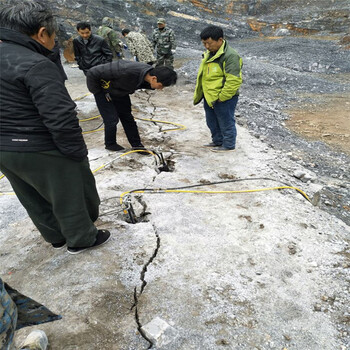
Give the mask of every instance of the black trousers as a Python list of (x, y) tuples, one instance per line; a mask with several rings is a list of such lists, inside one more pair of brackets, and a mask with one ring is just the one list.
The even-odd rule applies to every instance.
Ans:
[(78, 162), (72, 160), (66, 157), (58, 151), (32, 152), (12, 152), (0, 151), (0, 169), (9, 181), (19, 200), (27, 211), (29, 216), (45, 240), (50, 243), (58, 243), (66, 240), (68, 247), (79, 247), (90, 246), (96, 241), (97, 229), (93, 223), (98, 218), (100, 201), (97, 191), (94, 177), (90, 169), (88, 159)]
[(117, 124), (120, 120), (128, 140), (132, 147), (137, 147), (142, 145), (137, 125), (131, 112), (131, 103), (130, 96), (128, 95), (120, 97), (112, 97), (112, 102), (108, 102), (103, 91), (94, 95), (97, 106), (104, 122), (105, 130), (105, 145), (110, 146), (116, 144)]

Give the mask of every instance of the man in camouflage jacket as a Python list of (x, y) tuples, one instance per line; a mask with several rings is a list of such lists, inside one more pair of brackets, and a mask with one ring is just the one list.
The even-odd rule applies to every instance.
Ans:
[(166, 27), (166, 23), (164, 18), (159, 18), (157, 22), (158, 29), (157, 27), (153, 32), (152, 40), (153, 42), (153, 47), (156, 48), (157, 56), (157, 61), (156, 66), (160, 66), (164, 65), (173, 68), (174, 56), (176, 48), (175, 38), (174, 31), (170, 28)]
[(152, 65), (156, 60), (153, 54), (153, 49), (152, 45), (145, 35), (141, 33), (132, 31), (128, 29), (123, 29), (122, 34), (125, 38), (128, 48), (133, 56), (135, 61), (142, 62)]
[(103, 17), (102, 24), (98, 29), (96, 34), (104, 38), (113, 53), (113, 58), (123, 58), (122, 45), (121, 41), (119, 39), (117, 34), (112, 28), (112, 26), (111, 19), (107, 17)]

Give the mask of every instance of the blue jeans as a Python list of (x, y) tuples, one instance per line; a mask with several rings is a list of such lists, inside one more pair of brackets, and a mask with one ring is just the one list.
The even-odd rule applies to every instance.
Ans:
[(236, 144), (236, 138), (237, 134), (234, 116), (236, 107), (238, 100), (238, 96), (234, 96), (229, 100), (222, 102), (216, 102), (211, 109), (204, 98), (204, 106), (206, 117), (207, 125), (211, 132), (212, 138), (212, 142), (217, 145), (221, 145), (225, 148), (230, 149), (234, 149)]

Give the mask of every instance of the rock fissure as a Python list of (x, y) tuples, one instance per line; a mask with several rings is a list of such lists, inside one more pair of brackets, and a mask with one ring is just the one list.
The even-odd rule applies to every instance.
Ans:
[[(157, 106), (151, 101), (152, 93), (149, 93), (147, 90), (146, 92), (147, 96), (148, 94), (147, 101), (153, 108), (153, 112), (150, 112), (151, 118), (150, 118), (152, 121), (155, 116), (156, 118), (156, 114)], [(163, 126), (158, 124), (154, 121), (154, 125), (158, 127), (159, 131), (159, 132), (163, 132)], [(164, 137), (163, 138), (164, 140)]]
[(154, 344), (153, 343), (146, 335), (142, 328), (142, 324), (140, 321), (140, 316), (138, 308), (139, 299), (143, 293), (144, 290), (147, 284), (146, 277), (146, 275), (148, 267), (153, 261), (157, 255), (160, 247), (160, 237), (153, 223), (152, 225), (156, 238), (156, 246), (153, 252), (153, 253), (143, 267), (140, 274), (141, 285), (139, 293), (137, 291), (137, 287), (134, 288), (134, 303), (131, 309), (135, 308), (135, 320), (137, 324), (138, 328), (138, 330), (143, 338), (148, 341), (150, 345), (148, 349), (152, 348)]

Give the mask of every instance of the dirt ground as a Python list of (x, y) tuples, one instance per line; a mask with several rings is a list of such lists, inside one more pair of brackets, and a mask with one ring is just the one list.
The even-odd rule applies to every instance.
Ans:
[(337, 150), (350, 154), (350, 94), (324, 94), (320, 95), (311, 95), (312, 98), (318, 100), (319, 104), (303, 105), (296, 109), (286, 111), (292, 116), (286, 123), (287, 127), (305, 137), (306, 139), (323, 141)]

